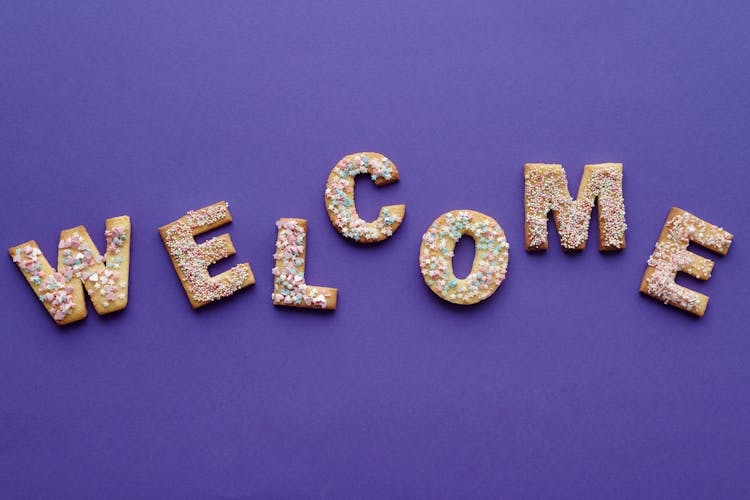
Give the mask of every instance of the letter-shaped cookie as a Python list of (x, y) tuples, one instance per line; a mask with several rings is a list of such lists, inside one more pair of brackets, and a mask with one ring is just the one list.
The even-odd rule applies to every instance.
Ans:
[(106, 256), (101, 256), (84, 226), (80, 226), (62, 231), (58, 247), (58, 271), (53, 269), (34, 240), (9, 248), (10, 255), (56, 323), (62, 325), (85, 319), (87, 315), (83, 292), (85, 288), (97, 313), (101, 315), (124, 309), (127, 305), (130, 255), (131, 223), (128, 215), (106, 219)]
[(346, 156), (340, 160), (332, 170), (327, 181), (325, 192), (325, 201), (329, 217), (333, 225), (343, 236), (362, 243), (370, 243), (382, 241), (391, 236), (399, 228), (405, 213), (405, 205), (395, 205), (382, 207), (378, 218), (372, 222), (367, 222), (360, 218), (356, 210), (354, 199), (355, 177), (360, 174), (369, 174), (375, 185), (380, 186), (399, 181), (399, 174), (394, 164), (380, 153), (364, 152)]
[(186, 215), (175, 221), (159, 228), (159, 232), (192, 307), (196, 309), (215, 301), (231, 295), (236, 291), (254, 284), (254, 276), (248, 263), (242, 263), (214, 277), (209, 274), (208, 266), (229, 256), (234, 255), (236, 251), (228, 234), (223, 234), (200, 244), (196, 243), (193, 237), (232, 222), (227, 202), (222, 201), (195, 211), (189, 211)]
[(524, 169), (525, 181), (525, 246), (527, 251), (540, 251), (548, 249), (547, 215), (551, 210), (562, 246), (565, 251), (581, 250), (585, 248), (591, 215), (595, 199), (597, 200), (599, 229), (599, 251), (621, 250), (625, 248), (625, 232), (626, 228), (624, 203), (622, 189), (622, 163), (605, 163), (585, 166), (579, 187), (577, 199), (573, 200), (569, 194), (567, 177), (561, 164), (526, 164)]
[(279, 305), (308, 308), (328, 309), (332, 310), (336, 309), (337, 299), (337, 289), (306, 285), (304, 277), (306, 249), (306, 233), (307, 223), (306, 219), (290, 218), (282, 218), (277, 221), (278, 233), (274, 257), (276, 264), (272, 271), (274, 278), (274, 291), (272, 295), (273, 303)]
[(733, 239), (732, 234), (697, 217), (677, 207), (672, 207), (653, 251), (647, 262), (648, 266), (643, 277), (640, 288), (641, 292), (665, 303), (702, 317), (708, 304), (709, 297), (676, 284), (675, 279), (677, 272), (684, 272), (700, 280), (706, 280), (710, 278), (714, 262), (693, 253), (687, 250), (690, 240), (698, 244), (722, 255), (726, 255)]
[[(505, 279), (508, 262), (508, 250), (509, 246), (502, 228), (494, 219), (481, 213), (469, 210), (457, 210), (442, 214), (439, 218), (434, 221), (423, 236), (420, 252), (420, 267), (424, 280), (433, 292), (445, 300), (457, 304), (469, 305), (477, 303), (491, 296)], [(459, 279), (455, 277), (452, 264), (454, 247), (463, 235), (470, 235), (475, 241), (475, 254), (471, 271), (465, 279)]]

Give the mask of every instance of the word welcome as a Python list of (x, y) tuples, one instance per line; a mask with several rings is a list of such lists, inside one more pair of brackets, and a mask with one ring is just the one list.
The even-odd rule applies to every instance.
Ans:
[[(125, 308), (128, 300), (131, 227), (129, 216), (106, 219), (106, 251), (102, 257), (83, 225), (60, 232), (57, 269), (52, 268), (34, 239), (8, 249), (10, 256), (55, 322), (64, 325), (87, 317), (84, 289), (98, 314), (107, 314)], [(616, 162), (585, 166), (575, 200), (570, 194), (565, 170), (559, 164), (527, 164), (524, 169), (525, 248), (529, 253), (548, 249), (547, 220), (551, 214), (564, 251), (584, 250), (594, 205), (599, 216), (599, 251), (621, 251), (626, 248), (625, 235), (627, 228), (622, 187), (623, 165)], [(495, 293), (506, 277), (509, 244), (499, 223), (486, 214), (467, 209), (444, 212), (424, 232), (418, 260), (426, 286), (441, 299), (464, 306), (479, 303)], [(255, 284), (254, 273), (247, 261), (213, 277), (208, 266), (237, 252), (228, 233), (198, 244), (194, 237), (233, 221), (227, 202), (221, 202), (189, 212), (158, 230), (192, 308), (198, 308), (233, 295), (236, 291)], [(670, 211), (645, 271), (639, 291), (663, 302), (702, 317), (709, 297), (675, 284), (678, 271), (703, 280), (709, 279), (714, 263), (687, 250), (690, 241), (726, 255), (734, 235), (674, 206)], [(376, 220), (366, 222), (357, 213), (354, 197), (355, 176), (368, 175), (377, 187), (399, 181), (399, 172), (391, 160), (378, 153), (368, 152), (347, 155), (334, 166), (325, 185), (324, 199), (331, 223), (342, 236), (365, 245), (376, 244), (394, 236), (406, 214), (405, 204), (382, 207)], [(307, 220), (298, 218), (278, 219), (272, 299), (274, 305), (335, 310), (338, 289), (312, 285), (305, 281)], [(475, 254), (471, 270), (466, 278), (455, 277), (452, 264), (454, 247), (463, 235), (475, 239)]]

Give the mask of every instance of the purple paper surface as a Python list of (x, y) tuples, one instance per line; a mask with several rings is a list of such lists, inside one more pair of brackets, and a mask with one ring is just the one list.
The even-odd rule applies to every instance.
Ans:
[[(296, 2), (19, 2), (0, 2), (0, 248), (35, 239), (53, 263), (59, 230), (84, 224), (102, 249), (105, 218), (128, 213), (133, 223), (130, 300), (126, 311), (99, 318), (88, 303), (89, 318), (68, 328), (57, 328), (7, 256), (0, 269), (0, 498), (136, 498), (508, 498), (737, 499), (750, 497), (750, 350), (747, 259), (750, 111), (750, 9), (747, 2)], [(628, 249), (610, 255), (597, 252), (595, 222), (585, 252), (564, 255), (552, 230), (548, 252), (530, 256), (523, 251), (523, 168), (525, 162), (563, 163), (574, 194), (585, 163), (623, 162)], [(417, 265), (421, 234), (442, 212), (466, 208), (484, 212), (500, 222), (511, 245), (508, 277), (494, 296), (475, 307), (456, 307), (437, 298), (423, 282)], [(229, 201), (235, 222), (211, 234), (230, 233), (238, 254), (212, 267), (212, 273), (249, 260), (257, 280), (252, 288), (197, 312), (191, 310), (156, 228), (222, 198)], [(699, 320), (638, 293), (644, 267), (670, 207), (676, 205), (736, 234), (727, 257), (696, 249), (717, 262), (712, 278), (705, 283), (682, 276), (678, 282), (711, 296), (706, 316)], [(402, 181), (379, 189), (364, 178), (357, 181), (357, 205), (364, 218), (373, 219), (380, 205), (406, 203), (406, 220), (393, 237), (380, 245), (358, 246), (337, 235), (324, 210), (323, 187), (329, 171), (342, 156), (359, 151), (379, 151), (396, 162)], [(339, 308), (333, 313), (276, 308), (270, 302), (276, 218), (308, 218), (307, 283), (339, 288)], [(455, 267), (468, 272), (473, 245), (460, 243)]]

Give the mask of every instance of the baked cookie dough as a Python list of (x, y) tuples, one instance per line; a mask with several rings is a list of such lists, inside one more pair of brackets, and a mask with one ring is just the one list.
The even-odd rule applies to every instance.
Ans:
[(599, 234), (599, 250), (604, 252), (625, 249), (625, 233), (627, 229), (622, 188), (622, 163), (604, 163), (585, 166), (578, 192), (578, 196), (574, 201), (569, 193), (567, 177), (561, 164), (526, 164), (524, 169), (525, 183), (524, 203), (525, 207), (525, 247), (527, 251), (542, 251), (548, 248), (547, 220), (548, 212), (552, 212), (563, 250), (568, 251), (582, 250), (585, 248), (591, 215), (595, 200), (598, 208)]
[(345, 237), (361, 243), (372, 243), (382, 241), (389, 237), (398, 229), (405, 215), (405, 204), (381, 207), (378, 218), (371, 222), (367, 222), (358, 216), (354, 200), (355, 176), (362, 174), (368, 174), (377, 187), (399, 181), (399, 173), (394, 164), (380, 153), (364, 152), (346, 156), (336, 164), (329, 176), (325, 190), (325, 202), (329, 217), (334, 227)]
[(700, 317), (704, 315), (709, 297), (676, 284), (675, 277), (678, 272), (684, 272), (700, 280), (709, 280), (715, 262), (686, 250), (691, 241), (720, 254), (726, 255), (733, 239), (733, 235), (719, 227), (712, 225), (688, 212), (673, 206), (669, 213), (653, 252), (647, 262), (648, 266), (644, 274), (640, 288), (641, 292), (660, 301), (691, 313)]
[(241, 289), (254, 284), (255, 280), (249, 263), (242, 263), (216, 276), (211, 276), (207, 268), (218, 261), (236, 253), (229, 234), (223, 234), (200, 244), (196, 243), (194, 237), (233, 221), (226, 201), (221, 201), (212, 205), (188, 213), (175, 221), (159, 228), (163, 242), (192, 307), (196, 309), (228, 296)]
[(84, 287), (98, 314), (103, 315), (124, 309), (128, 301), (128, 292), (131, 228), (130, 218), (125, 216), (106, 219), (106, 252), (103, 258), (83, 225), (61, 232), (58, 248), (58, 270), (53, 269), (34, 239), (9, 249), (11, 257), (56, 323), (62, 325), (82, 320), (88, 315), (84, 298)]
[[(508, 262), (508, 252), (509, 246), (502, 228), (493, 218), (473, 210), (455, 210), (443, 214), (432, 223), (422, 238), (419, 261), (421, 272), (426, 283), (433, 292), (444, 300), (457, 304), (469, 305), (477, 303), (490, 297), (505, 279)], [(459, 279), (454, 275), (452, 262), (455, 245), (464, 234), (475, 239), (475, 255), (471, 271), (465, 279)]]
[(274, 290), (272, 296), (273, 304), (281, 306), (286, 306), (335, 310), (337, 302), (337, 288), (331, 288), (307, 285), (304, 278), (306, 250), (306, 235), (307, 223), (306, 219), (290, 218), (281, 218), (276, 223), (278, 233), (274, 257), (276, 264), (272, 271), (274, 278)]

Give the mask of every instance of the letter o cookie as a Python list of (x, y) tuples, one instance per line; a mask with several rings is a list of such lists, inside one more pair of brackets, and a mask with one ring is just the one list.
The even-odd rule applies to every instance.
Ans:
[(325, 201), (329, 217), (334, 227), (345, 237), (363, 243), (372, 243), (382, 241), (391, 236), (399, 228), (405, 213), (405, 204), (381, 207), (379, 217), (372, 222), (367, 222), (358, 216), (354, 201), (355, 176), (368, 173), (375, 185), (380, 186), (399, 181), (399, 173), (395, 166), (388, 158), (378, 153), (364, 152), (346, 156), (340, 160), (332, 170), (327, 181), (325, 192)]
[[(502, 228), (494, 219), (482, 213), (470, 210), (458, 210), (444, 213), (433, 222), (423, 236), (420, 252), (420, 269), (426, 283), (433, 292), (441, 298), (454, 304), (469, 305), (477, 303), (490, 297), (505, 279), (508, 262), (508, 252), (509, 246)], [(465, 279), (459, 279), (454, 275), (452, 263), (455, 245), (464, 234), (475, 239), (475, 255), (471, 271)]]

